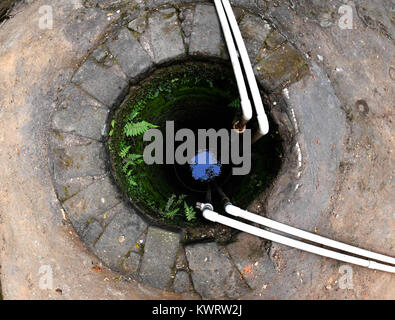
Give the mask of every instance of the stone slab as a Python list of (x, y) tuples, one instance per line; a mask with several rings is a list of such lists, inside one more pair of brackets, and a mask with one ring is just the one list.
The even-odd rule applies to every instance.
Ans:
[(255, 290), (260, 290), (266, 286), (275, 275), (275, 270), (267, 252), (264, 247), (264, 242), (258, 237), (245, 233), (240, 233), (237, 237), (234, 242), (230, 244), (226, 247), (236, 266), (241, 274), (250, 287)]
[(104, 144), (93, 140), (84, 140), (77, 143), (61, 146), (52, 146), (54, 180), (59, 182), (73, 178), (93, 176), (99, 176), (106, 173), (106, 152)]
[(108, 225), (103, 233), (95, 245), (94, 251), (103, 261), (109, 267), (117, 271), (121, 271), (121, 259), (125, 257), (131, 250), (135, 246), (138, 239), (145, 230), (147, 225), (143, 220), (131, 207), (124, 204), (125, 203), (121, 203), (115, 208), (118, 212), (116, 215)]
[(132, 80), (136, 79), (140, 75), (148, 71), (152, 67), (153, 63), (150, 57), (137, 40), (128, 29), (123, 28), (115, 35), (111, 37), (106, 43), (110, 51), (115, 58), (117, 62), (126, 75)]
[(116, 206), (120, 201), (121, 197), (117, 189), (108, 176), (95, 181), (86, 188), (74, 196), (63, 203), (64, 208), (65, 208), (69, 218), (77, 232), (77, 233), (81, 233), (83, 228), (88, 220)]
[(161, 63), (180, 58), (186, 54), (182, 36), (181, 27), (177, 17), (176, 9), (170, 8), (166, 9), (160, 10), (152, 14), (149, 18), (149, 27), (148, 31), (150, 35), (150, 39), (155, 63)]
[(141, 256), (139, 253), (133, 252), (129, 252), (131, 253), (128, 253), (126, 258), (122, 261), (122, 273), (127, 274), (125, 275), (136, 277), (137, 275), (138, 269), (140, 264)]
[(285, 44), (266, 57), (261, 60), (254, 66), (254, 70), (260, 84), (268, 91), (272, 91), (279, 87), (282, 84), (288, 81), (296, 79), (299, 73), (299, 72), (306, 63), (300, 52), (289, 44)]
[(65, 99), (60, 104), (60, 109), (54, 115), (52, 122), (52, 128), (64, 132), (70, 133), (97, 140), (102, 140), (108, 115), (108, 109), (103, 104), (92, 98), (77, 88), (73, 86), (68, 91)]
[(227, 59), (228, 55), (227, 49), (223, 37), (222, 31), (216, 11), (215, 7), (211, 5), (196, 5), (194, 16), (194, 21), (191, 36), (189, 47), (189, 55), (209, 56)]
[(220, 250), (216, 243), (200, 243), (198, 244), (190, 245), (185, 247), (186, 254), (191, 272), (193, 284), (196, 291), (204, 298), (212, 299), (225, 298), (229, 298), (234, 299), (248, 293), (248, 288), (237, 269), (233, 265), (229, 258), (224, 251)]
[(82, 233), (81, 238), (86, 245), (91, 249), (96, 242), (103, 231), (103, 229), (100, 223), (95, 220), (93, 220), (87, 224)]
[(170, 287), (171, 281), (172, 270), (175, 264), (176, 257), (180, 243), (180, 235), (178, 234), (154, 227), (150, 227), (148, 230), (141, 267), (139, 275), (139, 279), (144, 282), (157, 288), (165, 289)]
[(126, 93), (128, 88), (128, 84), (123, 73), (122, 73), (117, 65), (109, 68), (102, 66), (90, 59), (88, 59), (77, 71), (73, 77), (72, 82), (80, 87), (95, 98), (109, 107), (114, 106), (122, 100)]
[(248, 14), (244, 16), (240, 24), (239, 25), (240, 31), (243, 37), (249, 56), (251, 63), (254, 64), (255, 60), (267, 37), (271, 30), (271, 28), (269, 24), (261, 18), (255, 15)]
[(178, 293), (183, 293), (193, 291), (193, 286), (191, 282), (189, 274), (185, 271), (182, 270), (177, 272), (173, 283), (174, 291)]

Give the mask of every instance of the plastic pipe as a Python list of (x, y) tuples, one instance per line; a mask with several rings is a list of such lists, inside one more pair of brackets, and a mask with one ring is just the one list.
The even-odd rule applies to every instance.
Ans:
[(249, 99), (247, 90), (241, 66), (238, 58), (238, 54), (234, 43), (232, 35), (226, 16), (225, 12), (220, 0), (214, 0), (218, 15), (223, 31), (226, 43), (228, 48), (229, 54), (235, 75), (240, 96), (241, 106), (243, 114), (243, 123), (247, 123), (252, 117), (252, 108), (251, 103)]
[(283, 224), (247, 211), (239, 208), (231, 204), (227, 204), (225, 207), (225, 211), (233, 216), (242, 218), (259, 224), (294, 236), (340, 250), (361, 256), (395, 265), (395, 258), (370, 251), (353, 246), (337, 241), (333, 240), (308, 232)]
[[(260, 93), (255, 76), (247, 50), (236, 19), (231, 6), (228, 0), (222, 0), (222, 4), (224, 9), (231, 28), (231, 30), (235, 39), (240, 57), (241, 58), (246, 75), (251, 92), (255, 109), (257, 114), (258, 126), (259, 124), (258, 134), (262, 136), (267, 134), (269, 130), (269, 124), (268, 119), (265, 112)], [(215, 0), (215, 2), (220, 2), (217, 0)]]
[(357, 265), (386, 272), (395, 273), (395, 267), (386, 265), (372, 261), (358, 258), (337, 252), (319, 247), (296, 240), (274, 233), (261, 229), (239, 221), (223, 216), (213, 211), (213, 208), (211, 204), (199, 204), (199, 206), (202, 211), (205, 218), (213, 222), (217, 222), (235, 229), (243, 231), (268, 240), (274, 242), (312, 253), (322, 256)]

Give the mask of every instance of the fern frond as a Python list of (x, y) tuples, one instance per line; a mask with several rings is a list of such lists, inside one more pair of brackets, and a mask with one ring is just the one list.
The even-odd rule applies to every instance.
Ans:
[(130, 122), (134, 120), (139, 114), (139, 110), (134, 110), (128, 115), (127, 120), (127, 122)]
[(228, 106), (231, 107), (238, 109), (242, 108), (241, 107), (241, 102), (240, 98), (237, 98), (231, 102)]
[(168, 211), (172, 208), (174, 201), (176, 197), (175, 193), (174, 195), (173, 193), (170, 198), (168, 200), (165, 207), (164, 211)]
[(127, 137), (133, 137), (138, 136), (145, 133), (148, 130), (152, 128), (157, 128), (158, 126), (152, 124), (145, 121), (143, 121), (135, 123), (131, 122), (127, 123), (124, 128), (124, 132)]
[(132, 146), (126, 146), (122, 147), (119, 153), (119, 155), (122, 159), (126, 158), (131, 147)]
[(188, 206), (186, 202), (184, 200), (184, 205), (185, 215), (187, 220), (190, 221), (194, 220), (196, 217), (196, 213), (193, 207), (192, 206)]

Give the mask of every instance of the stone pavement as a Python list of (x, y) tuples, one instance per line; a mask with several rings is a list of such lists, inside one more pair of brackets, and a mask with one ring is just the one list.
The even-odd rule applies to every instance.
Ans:
[[(215, 243), (186, 245), (186, 266), (183, 271), (175, 267), (178, 250), (184, 250), (179, 234), (152, 227), (146, 228), (146, 224), (125, 202), (112, 184), (102, 141), (106, 132), (105, 117), (110, 109), (120, 103), (127, 93), (127, 82), (134, 83), (162, 64), (189, 57), (229, 59), (214, 5), (198, 4), (175, 8), (166, 8), (146, 12), (143, 24), (138, 16), (126, 23), (127, 27), (115, 28), (91, 54), (73, 76), (71, 84), (53, 117), (52, 162), (54, 182), (68, 217), (83, 241), (110, 268), (155, 287), (179, 292), (193, 291), (205, 298), (225, 297), (237, 298), (252, 290), (254, 285), (250, 286), (242, 273), (246, 265), (232, 263), (232, 255), (238, 255), (235, 250), (228, 254), (226, 248), (219, 248)], [(302, 71), (309, 70), (303, 56), (263, 19), (255, 15), (238, 11), (241, 28), (259, 80), (268, 92), (281, 92), (282, 87), (301, 77)], [(89, 177), (94, 181), (72, 193), (69, 189), (67, 199), (63, 200), (63, 193), (72, 179)], [(142, 246), (137, 241), (144, 232), (145, 239), (144, 249), (137, 253), (142, 257), (131, 253), (136, 246)], [(111, 219), (107, 217), (106, 224), (100, 223), (99, 218), (115, 207), (117, 211)], [(258, 267), (253, 273), (259, 279), (267, 270)], [(116, 64), (106, 64), (106, 56), (112, 57)], [(269, 34), (272, 40), (266, 43)], [(242, 236), (238, 242), (244, 242)], [(72, 139), (65, 135), (73, 135)]]
[[(390, 289), (394, 279), (386, 274), (374, 274), (355, 266), (355, 291), (330, 290), (337, 284), (339, 263), (257, 239), (240, 233), (233, 243), (224, 246), (213, 243), (184, 244), (181, 234), (151, 226), (124, 199), (111, 177), (104, 143), (108, 128), (108, 115), (127, 95), (129, 87), (163, 64), (189, 58), (227, 60), (228, 56), (213, 5), (203, 1), (146, 1), (144, 5), (131, 6), (122, 16), (115, 13), (126, 1), (90, 1), (67, 4), (53, 3), (74, 24), (64, 25), (65, 34), (54, 40), (47, 57), (40, 46), (41, 60), (56, 59), (45, 67), (34, 66), (30, 73), (42, 81), (36, 88), (32, 78), (4, 94), (1, 125), (16, 137), (10, 138), (5, 130), (0, 140), (3, 145), (8, 138), (9, 159), (1, 158), (11, 169), (0, 176), (4, 184), (0, 193), (10, 213), (1, 211), (0, 227), (3, 235), (1, 255), (3, 294), (6, 298), (81, 298), (104, 297), (109, 298), (182, 297), (205, 298), (333, 298), (394, 297)], [(388, 168), (393, 156), (388, 153), (389, 129), (387, 122), (391, 103), (391, 53), (393, 46), (386, 37), (392, 35), (388, 24), (373, 24), (381, 16), (358, 1), (354, 20), (358, 28), (349, 48), (345, 45), (332, 57), (345, 38), (332, 19), (320, 14), (326, 10), (336, 11), (340, 1), (329, 1), (325, 6), (316, 1), (309, 5), (297, 0), (291, 9), (287, 0), (274, 7), (263, 1), (233, 1), (243, 36), (259, 82), (265, 91), (265, 100), (284, 138), (285, 159), (284, 166), (267, 199), (258, 199), (259, 205), (249, 209), (295, 226), (378, 251), (393, 247), (394, 238), (391, 234), (391, 201), (371, 190), (387, 190), (392, 182), (378, 171), (380, 166)], [(55, 265), (56, 286), (62, 287), (63, 297), (57, 297), (55, 291), (42, 292), (35, 283), (41, 264)], [(2, 69), (12, 78), (13, 64), (21, 50), (16, 47), (9, 52), (2, 47), (0, 53)], [(370, 108), (368, 117), (353, 107), (356, 100), (365, 98)], [(12, 47), (12, 43), (0, 27), (0, 42)], [(356, 43), (364, 40), (365, 51), (374, 50), (376, 57), (363, 53)], [(23, 85), (30, 90), (29, 101), (16, 100), (23, 95)], [(35, 15), (38, 4), (34, 4), (20, 15)], [(380, 177), (380, 182), (361, 175), (358, 165), (372, 176)], [(62, 54), (67, 64), (56, 58), (62, 46), (67, 47)], [(351, 199), (362, 192), (361, 205), (356, 205)], [(32, 119), (24, 119), (21, 113), (26, 107)], [(355, 61), (350, 58), (356, 51), (364, 57)], [(39, 231), (30, 230), (32, 215)], [(21, 155), (15, 153), (15, 145), (23, 145)], [(19, 111), (11, 111), (13, 103), (23, 107)], [(15, 239), (15, 226), (24, 233)], [(57, 31), (43, 40), (48, 45)], [(385, 106), (380, 109), (374, 99), (380, 99)], [(371, 30), (382, 29), (383, 37)], [(11, 28), (17, 17), (3, 28)], [(21, 122), (17, 129), (8, 123)], [(13, 195), (26, 194), (22, 201)], [(350, 53), (344, 64), (342, 59), (345, 53)], [(310, 5), (313, 13), (303, 12)], [(11, 88), (9, 81), (4, 81), (4, 87)], [(29, 184), (30, 189), (24, 189), (23, 181)], [(12, 274), (20, 275), (11, 283)], [(9, 254), (10, 247), (15, 248), (14, 255)], [(369, 220), (368, 227), (359, 221)], [(33, 270), (24, 272), (26, 264)], [(13, 176), (24, 177), (16, 182)], [(13, 256), (22, 261), (15, 264)], [(370, 77), (376, 82), (373, 89)], [(36, 259), (29, 260), (33, 252)]]

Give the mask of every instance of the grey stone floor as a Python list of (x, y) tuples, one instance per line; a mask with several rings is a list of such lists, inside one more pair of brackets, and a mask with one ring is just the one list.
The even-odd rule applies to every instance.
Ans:
[[(123, 100), (130, 85), (142, 79), (161, 64), (193, 56), (229, 59), (212, 4), (202, 1), (110, 1), (88, 0), (70, 5), (57, 0), (52, 4), (70, 20), (62, 26), (62, 37), (57, 37), (57, 29), (41, 40), (51, 49), (32, 51), (41, 62), (51, 60), (51, 64), (35, 66), (33, 58), (22, 51), (24, 34), (16, 32), (13, 39), (0, 28), (1, 66), (10, 79), (18, 75), (14, 83), (5, 78), (2, 84), (11, 91), (4, 95), (0, 121), (3, 132), (0, 141), (8, 154), (0, 159), (10, 165), (0, 176), (3, 182), (0, 196), (6, 200), (8, 212), (1, 211), (0, 225), (3, 237), (1, 254), (3, 294), (6, 298), (57, 298), (55, 293), (40, 290), (35, 283), (40, 264), (58, 265), (54, 271), (57, 286), (62, 287), (64, 297), (84, 298), (101, 297), (111, 298), (180, 297), (166, 292), (180, 293), (182, 297), (213, 298), (334, 298), (393, 297), (393, 277), (355, 268), (355, 291), (332, 290), (338, 280), (339, 263), (257, 239), (241, 232), (234, 243), (224, 246), (212, 242), (183, 245), (181, 235), (148, 225), (123, 199), (109, 174), (104, 142), (108, 112)], [(270, 4), (265, 1), (232, 1), (258, 79), (287, 143), (285, 165), (268, 199), (262, 199), (248, 209), (289, 224), (374, 250), (390, 254), (394, 245), (392, 203), (386, 195), (393, 181), (380, 171), (383, 167), (393, 172), (388, 144), (392, 137), (387, 120), (391, 113), (394, 75), (391, 57), (393, 28), (380, 4), (355, 0), (355, 30), (344, 31), (337, 27), (337, 10), (342, 1), (294, 1)], [(355, 100), (366, 99), (370, 111), (354, 108)], [(22, 17), (36, 14), (40, 1), (22, 12)], [(12, 28), (17, 18), (6, 23), (3, 28)], [(100, 272), (92, 275), (92, 265), (100, 266)], [(9, 54), (23, 55), (23, 62)], [(42, 34), (32, 29), (34, 39)], [(57, 198), (52, 196), (51, 179)], [(70, 221), (78, 237), (68, 227)], [(24, 77), (30, 81), (17, 85)], [(31, 147), (26, 146), (22, 141), (30, 141)]]
[[(54, 135), (51, 140), (54, 184), (64, 209), (75, 229), (87, 246), (110, 268), (155, 287), (180, 292), (192, 290), (204, 298), (228, 297), (237, 298), (263, 286), (268, 274), (274, 273), (275, 264), (270, 262), (272, 256), (261, 247), (261, 241), (241, 235), (234, 244), (224, 247), (212, 242), (183, 246), (179, 234), (148, 226), (143, 220), (122, 198), (112, 181), (104, 157), (104, 139), (107, 113), (124, 99), (129, 85), (135, 83), (161, 64), (189, 57), (229, 59), (214, 5), (202, 4), (174, 7), (169, 6), (153, 11), (149, 10), (113, 30), (98, 46), (75, 73), (53, 118)], [(339, 143), (343, 138), (344, 114), (327, 78), (316, 64), (309, 64), (305, 57), (263, 18), (238, 8), (236, 12), (244, 39), (259, 82), (275, 105), (274, 115), (289, 125), (279, 125), (288, 135), (287, 147), (288, 160), (273, 194), (274, 203), (269, 199), (270, 214), (276, 215), (276, 211), (322, 211), (334, 185), (339, 161)], [(257, 246), (262, 255), (252, 260), (240, 254), (240, 250), (248, 253), (250, 242)], [(325, 176), (319, 193), (314, 192), (307, 182)], [(303, 225), (311, 228), (320, 217), (304, 214)], [(180, 269), (175, 264), (179, 254), (183, 254), (185, 261)], [(323, 120), (333, 123), (330, 131), (320, 125)], [(319, 150), (315, 141), (316, 137), (322, 140)], [(303, 84), (291, 84), (304, 77)], [(324, 171), (318, 170), (329, 163), (329, 167)], [(280, 205), (286, 195), (288, 203)], [(309, 138), (312, 131), (316, 132), (314, 138)], [(300, 185), (306, 186), (298, 190)]]

